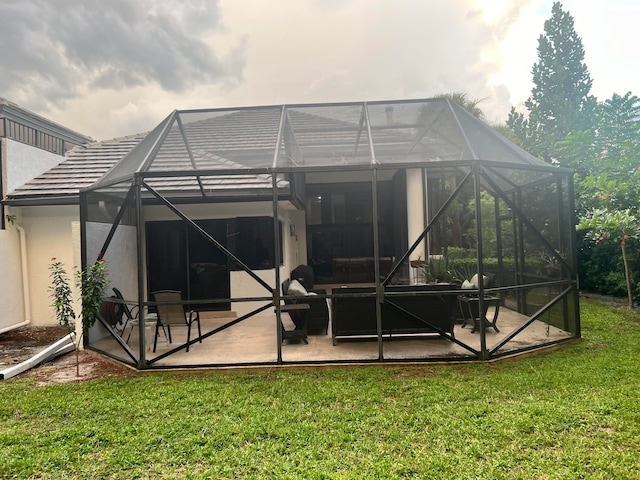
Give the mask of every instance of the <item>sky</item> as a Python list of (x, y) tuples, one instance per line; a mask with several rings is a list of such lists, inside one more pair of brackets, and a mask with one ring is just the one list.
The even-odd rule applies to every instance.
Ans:
[[(531, 68), (537, 60), (537, 41), (551, 12), (552, 0), (76, 0), (0, 0), (0, 96), (51, 120), (98, 140), (149, 131), (175, 109), (210, 108), (282, 104), (427, 98), (441, 93), (462, 92), (472, 99), (482, 99), (481, 106), (489, 123), (504, 123), (512, 105), (520, 110), (531, 89)], [(592, 94), (601, 100), (630, 92), (640, 96), (640, 58), (635, 37), (640, 19), (640, 0), (563, 0), (563, 8), (571, 13), (585, 50), (585, 62), (593, 79)]]

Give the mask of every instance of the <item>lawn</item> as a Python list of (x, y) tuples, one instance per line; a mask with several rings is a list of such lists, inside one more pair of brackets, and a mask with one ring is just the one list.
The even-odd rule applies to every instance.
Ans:
[(535, 356), (510, 359), (491, 364), (344, 367), (296, 369), (259, 369), (249, 372), (165, 373), (36, 388), (30, 379), (14, 379), (0, 383), (0, 478), (396, 478), (471, 479), (640, 478), (640, 323), (634, 314), (587, 300), (582, 302), (583, 341)]

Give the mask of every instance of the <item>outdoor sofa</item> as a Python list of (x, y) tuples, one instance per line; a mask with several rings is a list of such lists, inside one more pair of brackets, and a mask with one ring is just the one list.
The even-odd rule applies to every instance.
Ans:
[[(424, 334), (438, 334), (440, 330), (453, 336), (455, 311), (457, 307), (456, 284), (441, 283), (439, 284), (409, 285), (390, 285), (385, 287), (386, 299), (382, 306), (382, 334), (386, 336)], [(333, 342), (335, 346), (339, 337), (360, 337), (377, 336), (376, 305), (375, 287), (341, 287), (332, 289), (331, 312), (331, 325)], [(448, 292), (441, 294), (433, 292)]]

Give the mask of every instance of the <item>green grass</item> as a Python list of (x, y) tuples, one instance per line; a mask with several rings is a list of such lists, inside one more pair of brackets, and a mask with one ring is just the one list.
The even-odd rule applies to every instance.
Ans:
[(327, 369), (262, 369), (250, 372), (212, 372), (204, 374), (156, 374), (116, 380), (110, 379), (36, 388), (30, 379), (13, 379), (0, 384), (0, 478), (416, 478), (469, 479), (640, 478), (640, 326), (627, 311), (614, 310), (593, 301), (582, 302), (583, 341), (537, 356), (476, 365), (429, 365), (398, 367), (338, 367)]

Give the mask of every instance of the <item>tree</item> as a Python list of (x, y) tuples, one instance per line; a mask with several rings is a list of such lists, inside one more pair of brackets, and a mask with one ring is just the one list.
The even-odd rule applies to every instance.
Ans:
[[(576, 172), (575, 178), (576, 208), (581, 227), (588, 227), (596, 231), (608, 231), (607, 236), (595, 239), (589, 234), (579, 240), (578, 256), (580, 267), (579, 273), (581, 285), (586, 289), (606, 294), (622, 294), (625, 289), (630, 299), (635, 286), (631, 273), (640, 271), (640, 259), (637, 255), (638, 237), (628, 232), (640, 224), (640, 214), (638, 203), (640, 196), (640, 100), (629, 92), (623, 96), (615, 94), (608, 100), (599, 104), (596, 110), (596, 121), (594, 127), (584, 132), (573, 132), (557, 145), (567, 165), (573, 167)], [(615, 233), (621, 243), (624, 280), (619, 267), (620, 252), (616, 243), (610, 241)], [(625, 233), (619, 228), (612, 228), (616, 224), (624, 225)], [(624, 235), (630, 236), (630, 241), (624, 240)]]
[(624, 269), (625, 284), (627, 292), (629, 309), (633, 307), (633, 293), (630, 268), (627, 256), (627, 243), (631, 240), (637, 240), (640, 236), (640, 227), (636, 215), (629, 210), (610, 211), (605, 208), (593, 210), (589, 216), (581, 221), (577, 228), (586, 230), (586, 238), (591, 240), (597, 245), (605, 244), (612, 241), (620, 245)]
[(597, 104), (595, 111), (595, 122), (591, 129), (579, 132), (574, 131), (557, 144), (558, 151), (564, 160), (564, 165), (575, 169), (581, 180), (590, 175), (600, 176), (606, 174), (609, 178), (625, 182), (636, 171), (640, 154), (640, 99), (629, 92), (623, 96), (613, 94), (612, 98)]
[(552, 9), (552, 16), (544, 23), (544, 32), (538, 39), (538, 62), (534, 64), (532, 71), (534, 87), (525, 105), (529, 113), (528, 118), (512, 109), (506, 123), (514, 132), (525, 149), (551, 163), (561, 163), (555, 145), (573, 131), (583, 131), (589, 129), (593, 123), (593, 113), (596, 103), (595, 98), (589, 95), (592, 83), (588, 70), (584, 62), (584, 50), (581, 39), (575, 31), (573, 17), (567, 12), (563, 10), (560, 2), (554, 2)]
[(474, 116), (480, 119), (484, 119), (484, 113), (478, 105), (486, 99), (476, 99), (478, 98), (470, 99), (468, 98), (466, 93), (460, 92), (454, 92), (450, 93), (438, 94), (433, 98), (446, 98), (456, 103), (462, 107)]
[[(621, 295), (625, 290), (631, 300), (632, 291), (631, 271), (640, 272), (640, 258), (635, 253), (639, 247), (638, 236), (634, 229), (640, 224), (640, 213), (637, 200), (640, 193), (640, 100), (629, 92), (623, 96), (615, 94), (609, 99), (600, 103), (590, 93), (592, 81), (585, 63), (582, 41), (575, 31), (573, 17), (563, 9), (561, 3), (554, 2), (551, 16), (544, 24), (544, 33), (538, 38), (538, 59), (532, 70), (534, 88), (525, 104), (528, 114), (519, 112), (512, 108), (506, 124), (522, 147), (550, 163), (575, 169), (576, 208), (579, 220), (578, 255), (580, 284), (585, 289), (606, 294)], [(623, 275), (621, 266), (619, 246), (622, 251)]]
[[(94, 325), (99, 313), (103, 298), (104, 292), (109, 282), (107, 273), (106, 262), (100, 258), (92, 264), (88, 265), (84, 271), (79, 270), (75, 272), (76, 285), (80, 291), (80, 299), (82, 308), (81, 316), (83, 331)], [(52, 283), (49, 288), (50, 294), (56, 317), (60, 325), (64, 326), (70, 334), (76, 327), (75, 323), (76, 315), (73, 306), (73, 297), (69, 277), (62, 263), (54, 257), (49, 267)], [(76, 357), (76, 374), (80, 377), (79, 364), (79, 348), (82, 335), (78, 335), (75, 343)]]

